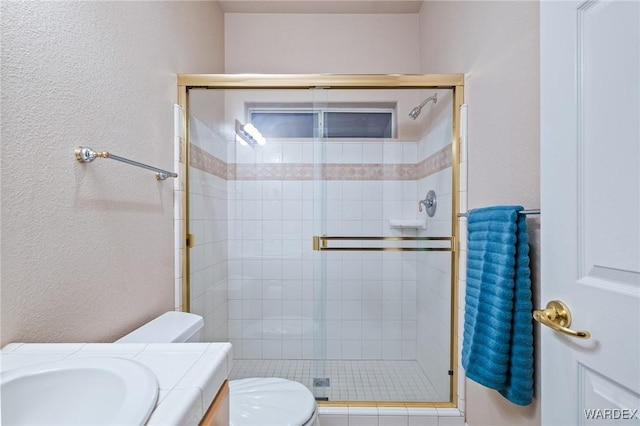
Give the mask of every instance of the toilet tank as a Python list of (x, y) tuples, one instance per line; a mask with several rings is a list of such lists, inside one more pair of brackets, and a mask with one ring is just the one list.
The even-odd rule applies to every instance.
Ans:
[(203, 318), (199, 315), (183, 312), (171, 311), (165, 313), (131, 332), (114, 343), (173, 343), (196, 342), (202, 341)]

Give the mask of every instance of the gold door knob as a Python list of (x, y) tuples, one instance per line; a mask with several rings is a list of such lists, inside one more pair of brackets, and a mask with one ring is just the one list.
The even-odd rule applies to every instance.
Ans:
[(557, 300), (553, 300), (547, 303), (546, 309), (542, 310), (534, 310), (533, 314), (533, 318), (537, 321), (555, 330), (569, 335), (573, 337), (588, 339), (591, 335), (589, 331), (578, 331), (568, 328), (571, 324), (571, 314), (569, 308), (561, 301)]

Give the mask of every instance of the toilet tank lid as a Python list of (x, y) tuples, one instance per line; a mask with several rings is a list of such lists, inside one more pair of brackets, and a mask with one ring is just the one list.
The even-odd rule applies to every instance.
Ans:
[(201, 330), (204, 324), (202, 316), (185, 312), (169, 311), (138, 328), (115, 342), (118, 343), (178, 343), (187, 341), (192, 336)]

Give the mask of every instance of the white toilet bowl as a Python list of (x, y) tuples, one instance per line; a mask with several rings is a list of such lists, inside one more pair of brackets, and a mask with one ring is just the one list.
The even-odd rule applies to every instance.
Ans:
[[(248, 378), (229, 381), (230, 426), (320, 426), (315, 399), (311, 391), (298, 382), (279, 378)], [(119, 339), (115, 343), (167, 343), (196, 342), (201, 341), (202, 336), (203, 320), (199, 315), (175, 311), (171, 311), (162, 315)]]

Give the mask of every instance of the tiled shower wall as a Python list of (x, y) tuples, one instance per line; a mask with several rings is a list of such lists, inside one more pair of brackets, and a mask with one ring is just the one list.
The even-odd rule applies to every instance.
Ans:
[[(195, 237), (195, 244), (190, 250), (190, 290), (191, 312), (203, 316), (205, 324), (204, 329), (204, 341), (228, 341), (228, 238), (227, 221), (228, 207), (227, 180), (206, 171), (205, 167), (193, 167), (192, 163), (189, 172), (189, 207), (190, 231)], [(209, 155), (222, 157), (226, 156), (226, 143), (206, 125), (194, 117), (190, 121), (191, 139), (191, 158), (201, 158)]]
[[(323, 232), (333, 235), (416, 235), (416, 231), (389, 229), (389, 219), (427, 218), (416, 210), (419, 181), (415, 180), (418, 143), (347, 143), (331, 142), (326, 148), (326, 157), (331, 165), (325, 172), (326, 182), (312, 181), (314, 166), (306, 160), (314, 158), (313, 147), (307, 142), (282, 144), (271, 143), (270, 147), (261, 152), (249, 147), (238, 147), (237, 162), (231, 166), (202, 151), (197, 165), (219, 175), (191, 173), (217, 188), (209, 198), (212, 206), (224, 206), (221, 175), (230, 178), (227, 183), (228, 213), (217, 218), (228, 218), (227, 251), (221, 247), (225, 238), (220, 219), (211, 222), (221, 237), (200, 242), (212, 248), (219, 247), (222, 254), (215, 256), (212, 272), (225, 270), (221, 262), (227, 252), (228, 276), (228, 336), (238, 358), (311, 359), (325, 356), (329, 359), (416, 359), (418, 347), (418, 314), (418, 266), (425, 253), (338, 252), (318, 253), (311, 250), (310, 235)], [(388, 157), (392, 165), (383, 172), (394, 180), (358, 180), (359, 169), (380, 170)], [(217, 284), (210, 289), (217, 292), (201, 299), (210, 306), (218, 306), (224, 292)], [(327, 268), (326, 296), (319, 284), (320, 256), (326, 256)], [(326, 347), (322, 344), (324, 336), (313, 321), (320, 316), (326, 320)], [(203, 269), (199, 267), (207, 251), (196, 251), (194, 275)], [(327, 217), (327, 229), (321, 229), (319, 221), (313, 222), (322, 208)], [(442, 168), (442, 153), (431, 153), (430, 158), (438, 160), (430, 168)], [(319, 297), (326, 297), (326, 306), (314, 312), (314, 301)], [(321, 193), (326, 199), (326, 206), (314, 205), (314, 198)], [(280, 168), (281, 163), (290, 160), (294, 167)], [(210, 218), (198, 217), (198, 223), (206, 224)], [(196, 287), (194, 295), (206, 293)], [(414, 169), (403, 177), (408, 167)], [(203, 189), (201, 196), (208, 199)]]
[[(389, 219), (426, 219), (426, 214), (418, 212), (417, 203), (432, 188), (438, 193), (439, 210), (420, 235), (450, 235), (450, 221), (450, 152), (445, 148), (450, 140), (449, 121), (438, 126), (420, 142), (327, 142), (323, 158), (328, 165), (322, 170), (312, 162), (321, 155), (310, 141), (283, 143), (271, 141), (265, 146), (252, 148), (231, 143), (224, 149), (201, 143), (204, 148), (192, 147), (191, 204), (192, 229), (196, 235), (196, 245), (192, 252), (192, 310), (205, 316), (205, 334), (212, 340), (230, 340), (234, 345), (234, 355), (240, 359), (419, 359), (424, 370), (431, 367), (441, 374), (440, 364), (448, 363), (449, 320), (450, 274), (447, 253), (427, 252), (314, 252), (311, 248), (311, 235), (323, 233), (334, 235), (418, 235), (415, 229), (396, 230), (389, 227)], [(321, 259), (326, 255), (327, 289), (320, 287)], [(202, 140), (215, 140), (219, 137), (195, 123)], [(437, 363), (428, 354), (432, 345), (443, 349)], [(326, 320), (326, 338), (313, 318)], [(326, 229), (316, 218), (326, 214)], [(315, 173), (321, 173), (326, 180), (312, 180)], [(323, 306), (316, 307), (314, 301), (326, 298)], [(444, 326), (432, 331), (434, 322)], [(313, 202), (325, 198), (325, 206)]]
[[(427, 215), (418, 212), (416, 175), (425, 164), (418, 166), (418, 144), (414, 142), (361, 143), (332, 141), (326, 144), (324, 181), (312, 181), (314, 149), (309, 141), (295, 143), (271, 143), (255, 148), (237, 146), (235, 170), (237, 180), (230, 180), (229, 223), (229, 335), (237, 358), (296, 359), (416, 359), (416, 327), (417, 261), (420, 253), (342, 252), (319, 253), (311, 251), (311, 235), (321, 233), (332, 235), (403, 235), (417, 235), (415, 230), (402, 231), (388, 228), (389, 219), (413, 219)], [(327, 268), (326, 296), (319, 284), (319, 263), (322, 256), (326, 256)], [(313, 320), (321, 316), (326, 322), (326, 348), (323, 343), (325, 337)], [(323, 209), (327, 219), (326, 229), (322, 229), (318, 220), (319, 209)], [(314, 312), (314, 299), (326, 298), (325, 306)], [(326, 206), (314, 205), (314, 198), (326, 198)]]

